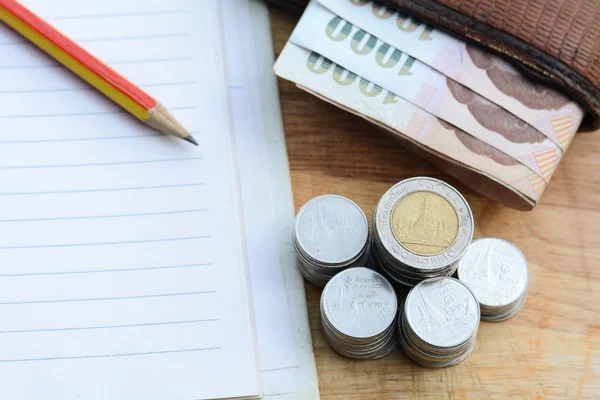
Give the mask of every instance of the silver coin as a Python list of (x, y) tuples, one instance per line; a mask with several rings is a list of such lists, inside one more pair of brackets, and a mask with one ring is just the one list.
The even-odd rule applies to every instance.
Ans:
[(367, 242), (364, 247), (357, 256), (345, 262), (336, 264), (328, 264), (319, 262), (308, 257), (298, 245), (294, 238), (293, 244), (297, 255), (300, 260), (307, 268), (326, 275), (331, 276), (349, 267), (360, 266), (364, 265), (370, 254), (370, 247)]
[(468, 357), (475, 347), (477, 330), (479, 323), (479, 306), (474, 295), (467, 286), (454, 278), (444, 277), (439, 277), (426, 280), (420, 283), (411, 290), (402, 307), (397, 323), (397, 337), (401, 348), (411, 359), (423, 366), (431, 368), (438, 368), (456, 365)]
[(430, 353), (420, 348), (410, 340), (408, 333), (409, 328), (405, 318), (399, 318), (398, 325), (398, 341), (403, 351), (414, 361), (423, 366), (430, 368), (438, 368), (450, 366), (458, 364), (468, 357), (475, 347), (476, 338), (474, 335), (464, 348), (454, 353), (450, 353), (445, 355)]
[(495, 238), (481, 238), (473, 241), (458, 267), (458, 277), (463, 282), (473, 291), (482, 307), (498, 307), (509, 306), (521, 299), (525, 292), (527, 287), (529, 276), (528, 266), (524, 256), (516, 246), (504, 240)]
[(298, 245), (307, 256), (321, 263), (332, 264), (347, 262), (360, 255), (367, 243), (368, 237), (368, 224), (365, 214), (354, 202), (341, 196), (333, 195), (323, 195), (315, 198), (307, 202), (299, 211), (296, 218), (295, 235)]
[(468, 287), (457, 279), (446, 277), (427, 279), (413, 288), (406, 299), (404, 308), (406, 320), (417, 337), (426, 344), (438, 348), (450, 348), (458, 346), (466, 342), (476, 334), (480, 319), (480, 312), (479, 305), (474, 295)]
[(345, 357), (362, 360), (372, 360), (384, 357), (392, 352), (397, 346), (398, 342), (396, 336), (393, 334), (389, 334), (382, 343), (375, 348), (362, 350), (357, 350), (350, 348), (339, 347), (335, 342), (329, 341), (329, 343), (334, 350)]
[(507, 307), (505, 307), (500, 310), (484, 310), (484, 308), (481, 308), (481, 319), (491, 322), (497, 322), (504, 321), (512, 317), (518, 313), (522, 307), (525, 302), (526, 298), (526, 292), (515, 304)]
[(362, 253), (354, 260), (350, 263), (344, 264), (340, 266), (335, 266), (326, 265), (324, 266), (306, 259), (302, 252), (297, 247), (295, 243), (294, 246), (297, 253), (298, 267), (302, 275), (309, 281), (317, 286), (324, 287), (331, 278), (344, 269), (351, 267), (361, 267), (366, 265), (370, 256), (370, 246), (366, 246)]
[[(470, 207), (462, 195), (455, 189), (449, 185), (437, 179), (426, 177), (417, 177), (402, 181), (390, 188), (382, 197), (377, 205), (374, 220), (374, 230), (377, 234), (376, 242), (392, 257), (406, 266), (417, 271), (424, 271), (441, 270), (456, 263), (465, 253), (472, 239), (474, 228), (473, 219)], [(441, 253), (422, 254), (409, 249), (399, 242), (394, 233), (392, 225), (392, 215), (397, 204), (404, 198), (418, 192), (427, 192), (435, 194), (445, 200), (453, 207), (456, 214), (457, 231), (456, 236), (452, 242), (443, 244)], [(416, 239), (424, 244), (429, 240), (436, 240), (437, 234), (447, 228), (442, 221), (436, 221), (436, 210), (432, 209), (425, 197), (421, 206), (414, 215), (407, 216), (412, 220), (406, 222), (409, 236), (410, 229), (418, 225), (424, 227), (419, 232), (431, 232), (431, 237), (420, 237)]]
[(346, 336), (356, 338), (369, 338), (382, 333), (392, 325), (397, 313), (397, 300), (393, 287), (383, 276), (373, 270), (362, 267), (345, 269), (332, 278), (325, 287), (321, 297), (322, 307), (322, 315), (335, 330)]

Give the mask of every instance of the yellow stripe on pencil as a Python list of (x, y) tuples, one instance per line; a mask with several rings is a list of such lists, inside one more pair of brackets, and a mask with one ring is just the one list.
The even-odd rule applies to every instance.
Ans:
[(193, 144), (198, 145), (196, 141), (165, 107), (155, 99), (102, 62), (15, 0), (0, 0), (0, 21), (2, 21), (52, 57), (142, 122), (160, 132), (181, 138)]

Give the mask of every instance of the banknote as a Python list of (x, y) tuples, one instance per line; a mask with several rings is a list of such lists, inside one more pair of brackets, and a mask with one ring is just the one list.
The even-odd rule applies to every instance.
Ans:
[[(518, 210), (529, 211), (535, 207), (536, 202), (514, 188), (509, 186), (490, 175), (458, 160), (450, 157), (440, 151), (417, 142), (410, 137), (405, 135), (374, 119), (366, 116), (354, 110), (344, 106), (322, 95), (300, 85), (295, 86), (335, 106), (360, 117), (383, 129), (395, 137), (407, 148), (432, 162), (446, 173), (460, 180), (475, 191), (489, 198)], [(491, 152), (502, 158), (502, 153), (477, 139), (473, 138), (458, 129), (456, 133), (464, 139), (470, 138), (480, 143), (477, 144), (490, 149), (482, 149), (484, 153)], [(541, 178), (527, 170), (530, 174), (534, 175), (535, 180), (542, 182)], [(442, 120), (437, 120), (443, 124)]]
[[(397, 95), (485, 142), (516, 159), (548, 182), (562, 156), (560, 149), (540, 132), (505, 110), (428, 66), (392, 47), (388, 44), (345, 21), (313, 0), (306, 10), (291, 36), (290, 41), (300, 46), (323, 55), (334, 62), (375, 83), (392, 91)], [(341, 81), (350, 80), (352, 75), (336, 77)]]
[(584, 115), (583, 109), (565, 95), (545, 85), (533, 82), (518, 71), (502, 58), (431, 27), (403, 13), (369, 0), (318, 0), (319, 3), (337, 15), (356, 26), (376, 36), (397, 49), (406, 53), (497, 104), (537, 129), (565, 152), (580, 125)]
[[(455, 163), (474, 169), (490, 179), (500, 183), (509, 190), (516, 192), (530, 200), (534, 204), (538, 201), (546, 186), (546, 182), (526, 167), (509, 156), (455, 127), (447, 123), (382, 87), (345, 69), (319, 54), (288, 42), (279, 57), (274, 67), (277, 75), (313, 92), (331, 102), (387, 128), (403, 138), (441, 154)], [(349, 79), (339, 79), (344, 76)]]

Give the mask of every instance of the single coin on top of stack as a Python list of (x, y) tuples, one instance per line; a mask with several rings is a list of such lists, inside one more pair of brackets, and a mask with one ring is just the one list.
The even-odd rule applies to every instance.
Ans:
[(489, 321), (501, 321), (511, 318), (520, 310), (525, 301), (529, 276), (528, 265), (524, 256), (518, 248), (505, 240), (494, 238), (482, 238), (473, 241), (466, 254), (460, 263), (457, 272), (458, 278), (468, 286), (475, 294), (479, 302), (481, 310), (481, 319)]
[(416, 177), (399, 182), (387, 191), (380, 200), (373, 215), (373, 252), (374, 259), (389, 278), (397, 283), (411, 288), (424, 279), (440, 276), (449, 276), (453, 274), (471, 242), (474, 228), (473, 219), (470, 207), (461, 194), (451, 186), (437, 179), (426, 177)]
[(347, 198), (336, 195), (324, 195), (312, 199), (302, 206), (297, 215), (293, 235), (293, 243), (297, 254), (299, 269), (303, 276), (315, 285), (322, 287), (337, 273), (347, 268), (364, 266), (369, 258), (369, 230), (367, 218), (359, 206)]
[(380, 274), (370, 269), (362, 267), (348, 269), (338, 274), (329, 281), (322, 294), (320, 303), (322, 323), (326, 339), (334, 350), (347, 357), (357, 359), (375, 359), (383, 357), (390, 353), (397, 345), (395, 330), (395, 320), (397, 312), (397, 300), (395, 292), (388, 280)]
[(440, 277), (424, 280), (413, 288), (406, 299), (398, 320), (398, 336), (401, 347), (409, 357), (422, 366), (434, 368), (455, 365), (465, 360), (475, 347), (477, 330), (480, 322), (480, 314), (479, 305), (473, 292), (463, 283), (456, 279), (449, 277)]

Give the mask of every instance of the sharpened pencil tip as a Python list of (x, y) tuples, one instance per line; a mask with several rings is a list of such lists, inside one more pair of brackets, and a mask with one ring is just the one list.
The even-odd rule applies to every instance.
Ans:
[(197, 146), (199, 145), (197, 141), (195, 140), (193, 136), (189, 135), (191, 136), (188, 136), (184, 138), (183, 139)]

